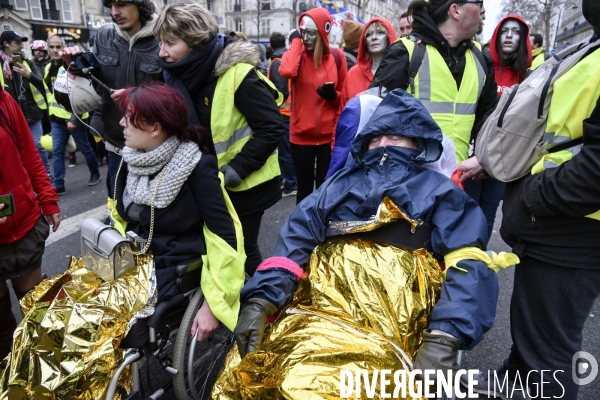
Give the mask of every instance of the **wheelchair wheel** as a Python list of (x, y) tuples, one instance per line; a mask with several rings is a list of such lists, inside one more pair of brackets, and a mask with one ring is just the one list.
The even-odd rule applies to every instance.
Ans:
[(194, 319), (205, 298), (199, 288), (192, 298), (181, 322), (175, 343), (173, 357), (173, 367), (179, 371), (173, 378), (173, 384), (175, 393), (178, 400), (198, 400), (209, 398), (213, 384), (216, 379), (223, 361), (233, 342), (233, 333), (221, 324), (211, 340), (203, 342), (196, 342), (188, 336)]

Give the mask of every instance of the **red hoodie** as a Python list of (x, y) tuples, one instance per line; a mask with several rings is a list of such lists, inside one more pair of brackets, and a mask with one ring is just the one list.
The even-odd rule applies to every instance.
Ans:
[(522, 81), (519, 79), (518, 72), (514, 70), (509, 66), (503, 66), (500, 72), (500, 57), (497, 52), (496, 49), (497, 40), (500, 40), (500, 28), (506, 20), (511, 19), (521, 22), (525, 27), (525, 32), (520, 32), (521, 37), (525, 36), (526, 40), (528, 58), (526, 66), (528, 69), (532, 64), (531, 45), (529, 38), (529, 28), (527, 24), (519, 15), (512, 14), (503, 18), (496, 27), (491, 40), (490, 51), (493, 59), (495, 70), (495, 78), (497, 85), (497, 89), (498, 95), (501, 95), (504, 90)]
[[(6, 222), (0, 225), (0, 244), (9, 244), (21, 239), (34, 227), (41, 214), (50, 215), (59, 212), (58, 201), (58, 196), (51, 184), (34, 142), (25, 118), (18, 105), (10, 95), (0, 87), (0, 108), (4, 116), (0, 116), (4, 121), (0, 120), (0, 195), (13, 193), (15, 208), (15, 213), (7, 218)], [(16, 139), (13, 138), (7, 128), (6, 119), (16, 135)]]
[[(306, 15), (314, 20), (325, 45), (325, 49), (320, 67), (315, 69), (312, 53), (305, 50), (302, 40), (298, 38), (293, 40), (289, 49), (283, 55), (279, 69), (279, 73), (284, 77), (292, 80), (291, 99), (290, 142), (299, 145), (320, 145), (332, 142), (340, 102), (347, 73), (347, 66), (345, 58), (340, 49), (332, 49), (339, 52), (340, 63), (339, 74), (329, 43), (328, 34), (333, 21), (329, 12), (322, 8), (314, 8), (300, 15), (298, 22)], [(333, 82), (338, 95), (334, 102), (326, 101), (317, 94), (316, 89), (327, 82)]]
[(377, 17), (370, 20), (365, 27), (361, 35), (358, 52), (357, 65), (349, 70), (343, 92), (341, 110), (345, 106), (346, 102), (356, 95), (362, 92), (368, 88), (372, 81), (374, 76), (371, 70), (372, 64), (372, 60), (366, 60), (367, 50), (367, 46), (365, 40), (366, 33), (370, 25), (376, 22), (382, 23), (385, 27), (388, 33), (388, 46), (396, 41), (397, 35), (393, 26), (386, 18)]

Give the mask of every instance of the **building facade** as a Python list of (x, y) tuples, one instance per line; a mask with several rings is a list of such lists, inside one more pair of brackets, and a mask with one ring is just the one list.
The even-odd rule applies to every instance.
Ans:
[[(285, 35), (292, 29), (297, 28), (297, 18), (301, 13), (317, 6), (317, 0), (223, 0), (225, 27), (226, 31), (243, 31), (250, 40), (268, 44), (271, 33), (279, 32)], [(344, 7), (366, 21), (376, 16), (387, 18), (397, 29), (400, 15), (406, 11), (409, 0), (349, 0), (344, 2), (340, 0), (339, 5)], [(330, 38), (330, 42), (336, 46), (341, 44), (341, 34)]]
[(575, 1), (566, 5), (559, 16), (557, 27), (555, 34), (555, 38), (553, 42), (555, 48), (561, 48), (581, 41), (585, 39), (589, 39), (593, 33), (593, 27), (584, 19), (581, 9), (579, 1)]

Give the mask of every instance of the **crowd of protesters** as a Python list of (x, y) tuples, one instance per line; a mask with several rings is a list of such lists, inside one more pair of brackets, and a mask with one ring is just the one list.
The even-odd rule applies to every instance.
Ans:
[[(467, 194), (436, 200), (436, 204), (450, 204), (447, 211), (436, 207), (418, 218), (432, 219), (449, 231), (442, 242), (434, 242), (434, 255), (442, 257), (465, 246), (486, 251), (499, 205), (504, 200), (501, 236), (521, 259), (516, 271), (511, 313), (512, 350), (499, 371), (513, 381), (516, 373), (549, 369), (566, 371), (544, 392), (575, 400), (579, 388), (571, 380), (571, 356), (581, 349), (583, 324), (600, 292), (600, 270), (594, 253), (600, 246), (599, 140), (600, 122), (599, 50), (592, 47), (575, 72), (564, 74), (575, 89), (570, 93), (557, 83), (550, 109), (575, 110), (553, 125), (555, 136), (583, 137), (583, 143), (568, 149), (570, 156), (509, 184), (490, 177), (475, 155), (478, 135), (505, 92), (510, 92), (548, 59), (540, 34), (532, 32), (521, 15), (506, 15), (496, 26), (488, 49), (473, 39), (482, 31), (485, 8), (482, 1), (413, 0), (397, 22), (377, 17), (366, 22), (348, 21), (343, 25), (343, 48), (337, 49), (328, 42), (333, 20), (326, 8), (314, 8), (301, 14), (292, 32), (271, 34), (268, 47), (251, 43), (243, 32), (221, 33), (212, 14), (196, 2), (171, 4), (158, 11), (150, 0), (102, 0), (115, 22), (100, 29), (91, 50), (101, 64), (91, 72), (110, 89), (96, 87), (103, 104), (81, 116), (59, 104), (53, 85), (65, 67), (82, 74), (71, 62), (84, 51), (55, 36), (31, 42), (32, 60), (26, 58), (22, 47), (29, 39), (9, 30), (1, 33), (0, 194), (14, 198), (13, 213), (0, 218), (0, 313), (11, 316), (0, 321), (0, 359), (9, 354), (15, 323), (7, 283), (8, 279), (18, 299), (42, 280), (42, 257), (50, 223), (55, 231), (60, 223), (58, 196), (66, 194), (65, 157), (75, 161), (67, 149), (72, 136), (90, 171), (89, 187), (98, 184), (104, 155), (93, 150), (106, 148), (108, 167), (107, 183), (109, 203), (119, 197), (117, 209), (127, 222), (147, 225), (156, 174), (174, 159), (179, 164), (167, 171), (171, 185), (160, 193), (157, 207), (172, 210), (158, 215), (153, 251), (167, 257), (156, 259), (161, 296), (172, 295), (173, 262), (192, 247), (195, 225), (183, 233), (170, 231), (168, 226), (186, 218), (187, 209), (176, 208), (183, 201), (201, 208), (197, 222), (212, 226), (235, 250), (237, 246), (232, 220), (241, 222), (246, 259), (245, 272), (251, 278), (242, 292), (242, 327), (236, 328), (238, 343), (246, 343), (266, 317), (289, 303), (313, 247), (325, 241), (326, 223), (368, 218), (380, 186), (390, 185), (387, 172), (374, 178), (377, 168), (386, 165), (386, 146), (401, 146), (417, 168), (441, 158), (440, 145), (453, 160), (454, 170), (435, 187), (439, 192), (450, 179)], [(454, 369), (453, 363), (435, 361), (448, 356), (439, 343), (452, 343), (451, 358), (459, 349), (471, 349), (493, 324), (497, 294), (496, 276), (468, 283), (487, 292), (477, 301), (447, 295), (464, 283), (460, 274), (482, 275), (463, 261), (465, 270), (449, 272), (442, 300), (433, 311), (419, 365)], [(368, 118), (384, 98), (385, 118), (404, 118), (389, 110), (389, 104), (412, 104), (413, 97), (419, 100), (418, 110), (444, 134), (430, 141), (426, 133), (412, 134), (401, 132), (403, 124), (380, 122), (354, 161), (355, 135), (369, 130)], [(264, 260), (257, 240), (265, 211), (286, 196), (296, 196), (295, 219), (282, 230), (276, 253), (286, 261)], [(472, 241), (436, 219), (456, 206), (456, 200), (462, 203), (456, 215), (466, 233), (465, 215), (476, 215), (477, 231)], [(183, 125), (151, 111), (151, 94), (172, 97), (186, 112), (171, 114), (187, 119)], [(594, 30), (590, 43), (600, 35), (600, 6), (589, 0), (582, 0), (582, 11)], [(203, 308), (196, 325), (204, 329), (203, 340), (215, 329), (216, 320), (209, 308)], [(346, 165), (361, 179), (344, 181), (343, 190), (331, 190), (345, 173), (336, 173)], [(423, 187), (411, 186), (405, 192), (418, 194), (423, 207), (436, 190), (425, 193)], [(365, 152), (382, 147), (380, 161), (364, 164)], [(401, 144), (380, 144), (385, 136), (413, 138)], [(52, 135), (51, 154), (42, 144), (44, 134)], [(389, 93), (411, 99), (399, 101), (385, 100)], [(122, 164), (126, 178), (114, 185)], [(352, 187), (362, 181), (369, 194)], [(228, 211), (223, 198), (230, 199), (235, 212)], [(217, 174), (222, 176), (223, 193), (219, 189)], [(464, 325), (469, 318), (483, 322)], [(480, 382), (481, 393), (491, 386)], [(193, 159), (193, 165), (185, 165), (186, 157)], [(11, 204), (0, 204), (0, 213)], [(383, 133), (391, 125), (397, 131)], [(210, 327), (201, 321), (211, 317)]]

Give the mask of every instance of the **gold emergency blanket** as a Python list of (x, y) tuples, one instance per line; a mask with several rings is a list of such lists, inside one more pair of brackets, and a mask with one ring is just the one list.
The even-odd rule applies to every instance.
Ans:
[[(236, 347), (228, 354), (224, 369), (213, 390), (213, 399), (278, 399), (282, 398), (297, 399), (340, 398), (340, 370), (374, 369), (410, 370), (417, 351), (422, 342), (422, 332), (426, 327), (429, 314), (437, 300), (443, 279), (438, 263), (428, 252), (422, 249), (413, 252), (402, 250), (390, 245), (358, 240), (343, 240), (338, 242), (319, 245), (311, 256), (309, 278), (301, 281), (293, 302), (268, 328), (260, 348), (241, 360)], [(378, 379), (375, 399), (381, 393)], [(386, 391), (390, 394), (393, 390), (388, 386)], [(363, 385), (362, 398), (366, 398)]]
[[(116, 280), (104, 282), (95, 274), (84, 267), (82, 260), (72, 258), (69, 269), (63, 274), (49, 280), (44, 281), (21, 300), (24, 318), (15, 332), (12, 353), (0, 362), (0, 400), (43, 399), (77, 400), (90, 399), (103, 399), (113, 373), (123, 360), (124, 352), (119, 346), (127, 331), (129, 322), (134, 316), (144, 315), (153, 296), (154, 266), (151, 256), (139, 256), (135, 266)], [(123, 373), (120, 383), (125, 387), (129, 387), (129, 373)]]

